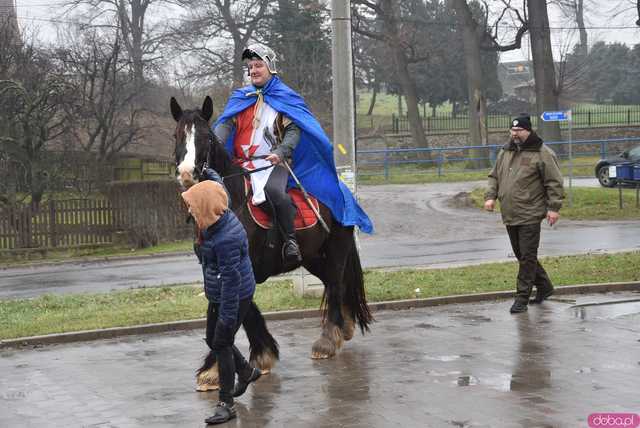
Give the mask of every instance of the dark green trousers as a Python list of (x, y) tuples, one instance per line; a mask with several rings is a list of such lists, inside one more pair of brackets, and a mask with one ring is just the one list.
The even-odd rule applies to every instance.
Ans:
[(552, 288), (552, 284), (546, 272), (539, 262), (537, 257), (540, 238), (541, 223), (513, 226), (506, 226), (513, 251), (519, 263), (519, 269), (517, 278), (516, 299), (526, 302), (529, 300), (534, 285), (540, 291), (544, 291)]

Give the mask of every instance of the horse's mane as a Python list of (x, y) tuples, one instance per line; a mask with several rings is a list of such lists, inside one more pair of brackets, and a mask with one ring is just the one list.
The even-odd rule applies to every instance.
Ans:
[(224, 145), (220, 142), (211, 129), (209, 129), (209, 139), (210, 143), (207, 160), (207, 164), (217, 172), (224, 178), (228, 177), (223, 181), (231, 196), (233, 203), (233, 209), (239, 208), (235, 204), (243, 204), (245, 200), (244, 187), (244, 176), (240, 174), (243, 170), (241, 166), (234, 164)]

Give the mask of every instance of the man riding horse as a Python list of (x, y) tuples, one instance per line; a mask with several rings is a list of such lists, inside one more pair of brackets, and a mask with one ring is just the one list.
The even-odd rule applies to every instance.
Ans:
[[(312, 345), (312, 358), (331, 358), (344, 343), (352, 338), (357, 324), (364, 334), (373, 319), (366, 300), (363, 274), (353, 232), (355, 225), (369, 234), (373, 229), (372, 223), (347, 187), (337, 176), (331, 142), (300, 96), (282, 82), (276, 74), (275, 54), (267, 47), (256, 44), (248, 47), (242, 54), (247, 63), (252, 84), (234, 91), (223, 112), (210, 130), (208, 123), (213, 113), (212, 99), (207, 96), (200, 110), (183, 110), (173, 97), (170, 103), (172, 114), (177, 123), (175, 130), (177, 178), (181, 185), (188, 188), (199, 180), (207, 178), (205, 172), (211, 167), (223, 177), (231, 198), (231, 207), (247, 231), (251, 259), (256, 282), (261, 284), (269, 277), (303, 266), (322, 281), (325, 287), (322, 302), (323, 316), (321, 335)], [(266, 373), (278, 357), (278, 345), (269, 332), (257, 306), (252, 304), (243, 323), (250, 344), (251, 360)], [(306, 201), (298, 202), (300, 211), (313, 211), (318, 220), (307, 223), (306, 215), (295, 236), (293, 205), (285, 189), (300, 185)], [(198, 373), (199, 390), (216, 389), (215, 354), (209, 353)], [(274, 242), (270, 227), (259, 222), (254, 216), (254, 204), (259, 204), (277, 218), (273, 223), (283, 236), (282, 252)], [(245, 192), (245, 175), (251, 176), (252, 195)], [(313, 203), (307, 192), (318, 200)]]
[(372, 233), (372, 223), (344, 184), (337, 179), (333, 157), (333, 151), (330, 141), (299, 95), (283, 83), (277, 75), (276, 55), (270, 48), (260, 44), (253, 44), (243, 51), (242, 60), (246, 62), (252, 85), (234, 91), (223, 112), (213, 127), (216, 137), (243, 168), (250, 170), (266, 168), (250, 175), (253, 194), (252, 202), (273, 215), (284, 239), (283, 254), (285, 265), (296, 266), (302, 260), (294, 229), (295, 207), (286, 191), (289, 183), (293, 184), (289, 176), (287, 163), (289, 158), (293, 159), (291, 167), (304, 188), (328, 206), (338, 221), (345, 226), (358, 225), (363, 232)]

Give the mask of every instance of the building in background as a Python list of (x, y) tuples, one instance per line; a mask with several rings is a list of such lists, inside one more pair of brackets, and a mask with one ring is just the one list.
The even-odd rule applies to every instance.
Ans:
[(518, 96), (516, 88), (522, 89), (520, 87), (529, 85), (533, 78), (532, 63), (529, 61), (514, 61), (510, 62), (499, 63), (498, 68), (498, 78), (502, 86), (504, 95), (507, 96)]

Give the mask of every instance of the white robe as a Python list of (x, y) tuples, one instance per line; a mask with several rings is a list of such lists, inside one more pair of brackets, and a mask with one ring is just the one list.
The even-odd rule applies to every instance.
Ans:
[[(270, 143), (264, 136), (265, 128), (273, 135), (275, 122), (278, 112), (264, 102), (261, 107), (260, 116), (260, 123), (253, 131), (250, 145), (240, 145), (243, 151), (247, 157), (265, 156), (272, 153), (272, 147)], [(250, 175), (253, 193), (252, 202), (255, 206), (267, 201), (264, 189), (268, 179), (274, 168), (269, 168)], [(264, 159), (254, 159), (243, 163), (242, 166), (246, 169), (251, 170), (260, 168), (271, 165), (271, 162)]]

